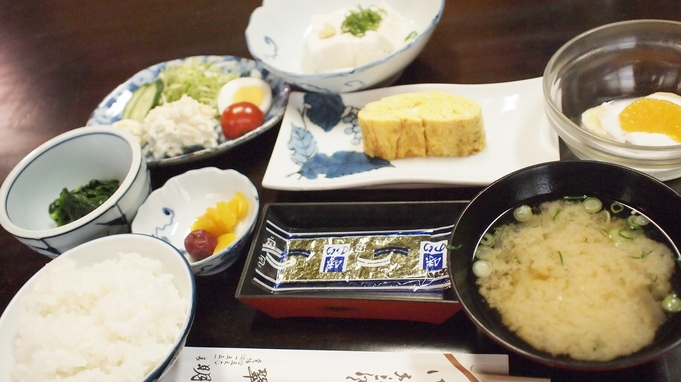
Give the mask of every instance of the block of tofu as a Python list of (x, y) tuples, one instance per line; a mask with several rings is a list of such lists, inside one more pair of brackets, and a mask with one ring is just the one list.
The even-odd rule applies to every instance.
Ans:
[(486, 140), (481, 108), (477, 102), (457, 95), (438, 91), (427, 91), (394, 95), (367, 104), (358, 112), (358, 119), (362, 134), (364, 152), (371, 157), (378, 157), (388, 160), (409, 157), (444, 156), (466, 156), (474, 154), (484, 149)]
[(382, 18), (377, 30), (370, 30), (360, 37), (347, 33), (342, 33), (342, 24), (351, 11), (358, 11), (357, 7), (341, 9), (329, 13), (312, 15), (311, 20), (312, 31), (308, 35), (306, 41), (306, 61), (302, 65), (312, 73), (326, 73), (339, 70), (349, 70), (386, 57), (406, 44), (405, 38), (408, 34), (406, 19), (389, 5), (385, 0), (371, 8), (380, 10)]

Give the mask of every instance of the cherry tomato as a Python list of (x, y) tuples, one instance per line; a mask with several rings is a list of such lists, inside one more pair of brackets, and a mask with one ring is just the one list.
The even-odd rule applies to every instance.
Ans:
[(197, 230), (191, 232), (185, 237), (184, 242), (185, 248), (191, 257), (197, 260), (201, 260), (212, 255), (218, 241), (215, 235), (205, 230)]
[(237, 102), (227, 107), (221, 115), (220, 122), (223, 133), (227, 139), (235, 139), (260, 126), (264, 120), (264, 114), (257, 106), (249, 102)]

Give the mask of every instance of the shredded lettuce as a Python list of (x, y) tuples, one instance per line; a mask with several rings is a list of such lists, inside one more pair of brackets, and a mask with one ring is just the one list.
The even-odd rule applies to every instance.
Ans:
[(182, 64), (168, 67), (159, 74), (159, 78), (163, 83), (163, 90), (161, 94), (160, 104), (168, 103), (179, 100), (183, 94), (186, 94), (199, 102), (212, 107), (217, 110), (216, 100), (219, 92), (223, 85), (229, 81), (240, 76), (233, 70), (234, 66), (234, 62), (215, 61), (202, 61), (192, 58), (186, 60)]

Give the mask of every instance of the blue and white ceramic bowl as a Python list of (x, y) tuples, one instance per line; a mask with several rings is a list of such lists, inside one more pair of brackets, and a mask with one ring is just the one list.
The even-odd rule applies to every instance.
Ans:
[[(20, 241), (35, 251), (52, 258), (80, 244), (103, 236), (130, 232), (132, 222), (138, 210), (151, 191), (149, 171), (138, 142), (131, 134), (121, 129), (108, 126), (78, 128), (59, 135), (42, 144), (22, 159), (6, 178), (0, 189), (0, 225)], [(51, 218), (48, 211), (49, 205), (58, 198), (63, 187), (72, 190), (88, 183), (93, 179), (102, 180), (116, 179), (120, 181), (120, 187), (106, 202), (82, 218), (59, 227)]]
[(403, 71), (418, 55), (426, 45), (441, 17), (445, 4), (445, 0), (425, 0), (421, 1), (401, 0), (390, 1), (389, 5), (406, 18), (409, 30), (417, 32), (416, 37), (398, 50), (385, 57), (355, 68), (319, 74), (308, 73), (304, 69), (304, 55), (307, 36), (312, 33), (311, 16), (361, 6), (365, 8), (378, 4), (380, 0), (335, 0), (331, 1), (283, 0), (264, 0), (262, 5), (252, 12), (245, 34), (249, 51), (258, 63), (287, 82), (310, 92), (343, 93), (388, 85), (397, 79)]
[(168, 67), (179, 65), (189, 60), (196, 60), (200, 62), (211, 62), (222, 65), (222, 70), (237, 74), (242, 77), (259, 76), (267, 82), (272, 90), (272, 105), (265, 115), (265, 119), (262, 125), (238, 138), (227, 141), (220, 131), (218, 138), (218, 146), (214, 148), (207, 148), (189, 152), (175, 157), (156, 159), (143, 148), (143, 153), (150, 167), (170, 165), (190, 162), (215, 156), (252, 139), (260, 135), (278, 124), (283, 117), (291, 86), (251, 59), (229, 56), (202, 55), (176, 59), (156, 64), (140, 71), (116, 88), (102, 100), (92, 114), (87, 122), (86, 126), (109, 125), (120, 120), (125, 106), (131, 98), (134, 91), (141, 86), (157, 81), (160, 73)]
[[(185, 344), (194, 319), (196, 307), (196, 292), (195, 279), (186, 260), (174, 247), (163, 241), (146, 235), (128, 234), (121, 234), (97, 239), (83, 244), (68, 251), (58, 258), (52, 261), (34, 275), (19, 291), (11, 301), (0, 317), (0, 380), (5, 381), (12, 380), (12, 371), (16, 361), (14, 353), (14, 343), (19, 326), (17, 319), (26, 309), (22, 300), (44, 276), (50, 273), (58, 263), (68, 260), (74, 261), (76, 269), (119, 258), (119, 253), (138, 253), (144, 258), (160, 261), (161, 265), (160, 273), (171, 274), (173, 283), (182, 298), (187, 300), (187, 308), (180, 330), (171, 347), (158, 363), (141, 381), (146, 382), (158, 381), (174, 363)], [(137, 301), (128, 301), (137, 306)]]
[[(190, 263), (191, 268), (196, 275), (210, 275), (223, 271), (233, 264), (247, 249), (259, 210), (259, 196), (256, 188), (246, 176), (234, 170), (222, 170), (212, 166), (199, 169), (191, 170), (170, 179), (160, 188), (153, 191), (141, 207), (132, 225), (132, 232), (151, 235), (167, 241), (183, 253)], [(235, 231), (237, 239), (220, 252), (197, 262), (188, 255), (184, 245), (184, 239), (190, 232), (190, 225), (209, 207), (214, 207), (218, 202), (231, 200), (238, 190), (248, 199), (248, 213), (237, 225)]]

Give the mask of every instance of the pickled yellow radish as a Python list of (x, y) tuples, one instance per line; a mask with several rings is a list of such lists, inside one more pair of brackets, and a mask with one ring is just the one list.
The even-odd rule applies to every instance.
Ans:
[(236, 239), (236, 235), (232, 232), (228, 232), (218, 236), (217, 243), (217, 244), (213, 252), (213, 254), (217, 253), (224, 249), (229, 245)]
[(203, 230), (207, 231), (211, 233), (217, 237), (221, 235), (223, 231), (217, 225), (213, 220), (208, 218), (204, 216), (201, 216), (191, 225), (190, 230), (193, 231)]
[(237, 212), (237, 216), (240, 220), (245, 217), (248, 211), (248, 201), (245, 195), (240, 192), (236, 192), (235, 196), (228, 202)]
[(228, 201), (221, 201), (210, 207), (206, 208), (204, 214), (196, 218), (190, 227), (190, 231), (194, 232), (202, 230), (206, 231), (217, 237), (217, 244), (212, 254), (219, 252), (231, 244), (236, 238), (235, 230), (240, 220), (247, 216), (249, 205), (247, 197), (242, 192), (236, 192), (235, 196)]
[(225, 232), (229, 232), (233, 231), (238, 219), (237, 211), (228, 204), (230, 203), (222, 201), (217, 203), (216, 207), (219, 219), (218, 224), (222, 227)]

